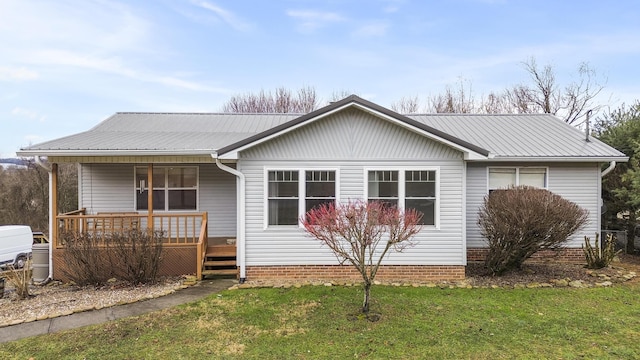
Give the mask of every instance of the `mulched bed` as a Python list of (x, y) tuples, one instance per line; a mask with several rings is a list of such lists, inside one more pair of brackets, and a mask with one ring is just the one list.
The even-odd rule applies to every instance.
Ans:
[(511, 287), (518, 284), (523, 285), (535, 283), (551, 283), (555, 280), (564, 279), (570, 281), (580, 280), (586, 284), (593, 285), (603, 282), (603, 276), (610, 278), (614, 282), (620, 282), (627, 281), (621, 279), (622, 276), (634, 271), (640, 273), (640, 256), (628, 255), (620, 255), (618, 258), (611, 266), (601, 269), (594, 270), (588, 269), (582, 264), (561, 263), (552, 261), (536, 263), (526, 263), (521, 270), (507, 273), (501, 276), (492, 276), (487, 270), (482, 262), (468, 262), (466, 269), (466, 278), (468, 283), (474, 286), (490, 286)]

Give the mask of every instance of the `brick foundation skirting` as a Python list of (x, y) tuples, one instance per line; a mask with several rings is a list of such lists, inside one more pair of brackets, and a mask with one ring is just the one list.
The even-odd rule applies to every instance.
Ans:
[[(551, 260), (572, 263), (582, 263), (586, 262), (584, 253), (582, 248), (567, 248), (555, 251), (551, 250), (544, 250), (533, 255), (528, 261), (534, 262), (539, 261), (547, 261)], [(488, 252), (488, 248), (467, 248), (467, 261), (484, 261)]]
[[(347, 265), (289, 265), (285, 266), (247, 266), (246, 270), (247, 280), (298, 280), (321, 280), (336, 281), (357, 280), (361, 279), (361, 275), (353, 266)], [(376, 280), (385, 281), (450, 281), (461, 280), (465, 278), (465, 267), (461, 265), (382, 265), (379, 270), (376, 276)]]

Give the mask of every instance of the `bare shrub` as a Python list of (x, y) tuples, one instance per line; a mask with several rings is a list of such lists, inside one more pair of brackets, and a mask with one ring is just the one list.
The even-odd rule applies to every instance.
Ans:
[(156, 282), (161, 260), (162, 246), (164, 236), (163, 232), (157, 231), (152, 233), (147, 229), (132, 229), (124, 231), (104, 234), (100, 233), (96, 234), (84, 232), (68, 232), (61, 235), (61, 239), (65, 245), (64, 257), (65, 265), (63, 272), (65, 276), (79, 285), (99, 285), (104, 284), (111, 278), (119, 278), (128, 282), (132, 285)]
[(4, 275), (14, 286), (19, 299), (27, 299), (30, 295), (29, 290), (29, 286), (32, 277), (32, 273), (31, 260), (27, 260), (23, 266), (19, 268), (12, 265), (10, 266), (8, 271)]
[(100, 236), (93, 233), (83, 232), (68, 231), (58, 235), (65, 246), (63, 253), (63, 258), (65, 265), (62, 269), (63, 274), (68, 278), (80, 286), (91, 285), (98, 285), (106, 283), (114, 275), (113, 270), (112, 250), (109, 245), (109, 241), (104, 241)]
[(110, 237), (110, 241), (112, 248), (112, 253), (116, 262), (115, 267), (118, 271), (118, 276), (133, 285), (144, 283), (156, 282), (161, 260), (162, 246), (164, 237), (164, 233), (160, 231), (156, 231), (152, 233), (150, 231), (128, 230), (128, 231), (113, 233)]
[(524, 186), (519, 186), (501, 190), (496, 190), (486, 196), (480, 210), (478, 223), (481, 229), (482, 234), (488, 243), (489, 251), (486, 260), (486, 266), (495, 275), (499, 275), (509, 270), (520, 269), (524, 261), (540, 250), (561, 248), (568, 238), (587, 223), (588, 212), (577, 205), (547, 190)]
[(587, 268), (592, 269), (600, 269), (608, 266), (619, 252), (615, 251), (615, 242), (612, 234), (607, 234), (607, 235), (601, 247), (598, 234), (596, 232), (595, 239), (595, 246), (592, 246), (590, 238), (585, 236), (585, 242), (582, 248), (587, 262)]

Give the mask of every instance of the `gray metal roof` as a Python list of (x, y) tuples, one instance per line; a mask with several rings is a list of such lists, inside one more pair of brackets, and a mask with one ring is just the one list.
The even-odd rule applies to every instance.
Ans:
[(105, 152), (144, 151), (163, 153), (196, 153), (209, 154), (222, 147), (236, 142), (300, 116), (300, 114), (244, 114), (192, 113), (116, 113), (88, 131), (34, 145), (23, 149), (20, 153), (41, 153), (45, 155), (60, 152), (65, 152), (71, 155), (75, 152), (91, 153), (101, 151)]
[(427, 114), (425, 115), (408, 115), (413, 119), (489, 150), (497, 160), (507, 160), (513, 158), (556, 158), (560, 160), (564, 158), (613, 158), (617, 157), (626, 158), (624, 154), (593, 137), (586, 141), (584, 132), (550, 114), (502, 114), (498, 115), (490, 114), (479, 115), (455, 114)]
[(409, 125), (479, 153), (489, 154), (489, 158), (497, 160), (613, 160), (626, 161), (625, 155), (594, 138), (587, 142), (583, 132), (555, 117), (547, 114), (507, 115), (429, 114), (404, 116), (355, 96), (351, 96), (338, 102), (308, 114), (242, 114), (220, 113), (116, 113), (88, 131), (30, 146), (17, 153), (21, 156), (46, 155), (75, 155), (80, 156), (120, 154), (136, 155), (159, 154), (206, 154), (230, 151), (277, 133), (291, 126), (296, 126), (320, 114), (337, 109), (342, 105), (352, 102), (404, 122)]

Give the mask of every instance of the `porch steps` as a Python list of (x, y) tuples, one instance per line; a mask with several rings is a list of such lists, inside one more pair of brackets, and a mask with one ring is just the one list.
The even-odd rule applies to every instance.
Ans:
[(202, 274), (204, 276), (233, 275), (237, 276), (238, 272), (236, 258), (236, 245), (224, 245), (212, 245), (208, 246), (206, 251)]

